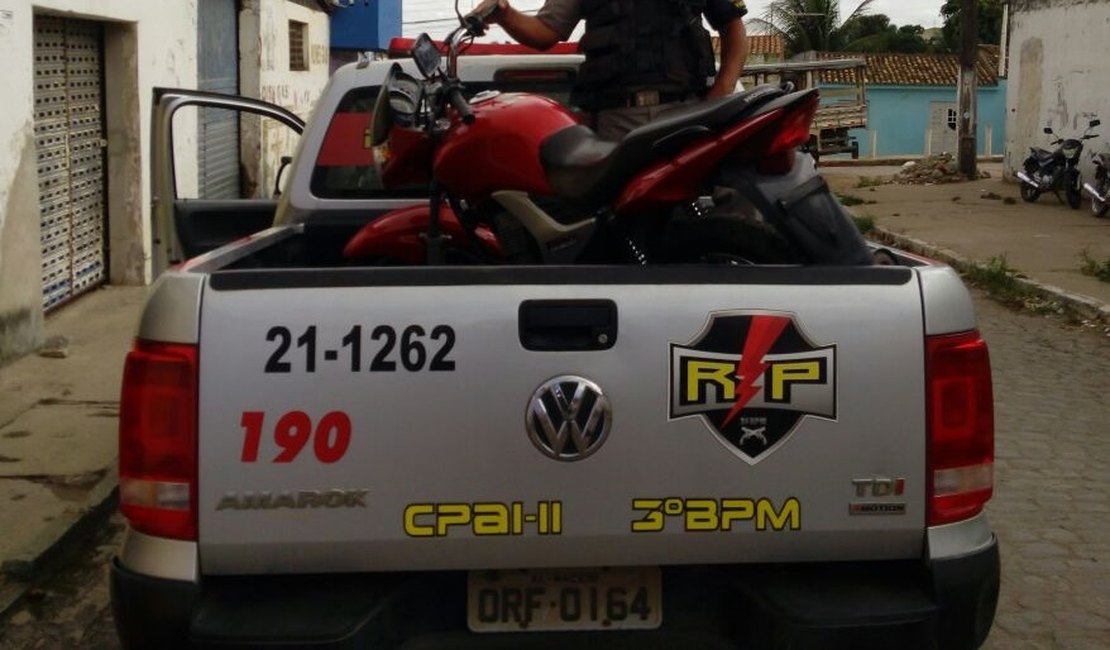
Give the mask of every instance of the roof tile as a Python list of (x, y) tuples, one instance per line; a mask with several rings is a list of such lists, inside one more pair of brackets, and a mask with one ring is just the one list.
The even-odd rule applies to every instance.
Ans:
[[(777, 55), (781, 57), (785, 55), (785, 42), (783, 36), (776, 34), (772, 35), (754, 34), (748, 34), (746, 38), (748, 44), (749, 56), (754, 55)], [(712, 37), (713, 50), (715, 54), (720, 54), (720, 39), (717, 35)]]
[[(957, 84), (960, 66), (958, 54), (851, 53), (837, 52), (814, 52), (809, 55), (823, 60), (850, 57), (864, 58), (867, 62), (866, 81), (868, 85), (938, 86), (953, 86)], [(996, 45), (980, 45), (977, 67), (978, 86), (997, 86), (1000, 47)], [(824, 83), (838, 83), (851, 84), (855, 83), (848, 75), (850, 71), (831, 70), (821, 72), (820, 80)]]

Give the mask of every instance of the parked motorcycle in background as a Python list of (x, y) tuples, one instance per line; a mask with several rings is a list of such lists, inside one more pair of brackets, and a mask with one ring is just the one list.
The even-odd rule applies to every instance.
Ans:
[(1060, 189), (1065, 192), (1068, 205), (1074, 209), (1078, 209), (1081, 203), (1083, 186), (1081, 175), (1078, 165), (1084, 145), (1083, 141), (1099, 136), (1089, 132), (1100, 124), (1100, 120), (1096, 119), (1090, 121), (1088, 127), (1081, 137), (1065, 139), (1056, 136), (1051, 127), (1046, 127), (1043, 132), (1055, 138), (1050, 144), (1058, 147), (1053, 151), (1031, 146), (1031, 155), (1023, 162), (1023, 170), (1015, 174), (1021, 181), (1020, 193), (1023, 199), (1028, 202), (1035, 202), (1043, 192), (1052, 191), (1060, 199)]
[(1091, 154), (1095, 167), (1095, 178), (1094, 183), (1085, 183), (1083, 188), (1091, 197), (1091, 212), (1096, 217), (1105, 217), (1110, 211), (1110, 153)]

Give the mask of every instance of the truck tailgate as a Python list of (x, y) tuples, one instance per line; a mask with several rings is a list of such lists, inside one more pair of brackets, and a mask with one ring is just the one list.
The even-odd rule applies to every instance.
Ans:
[(230, 271), (210, 275), (201, 306), (198, 506), (201, 569), (206, 574), (496, 568), (908, 558), (920, 555), (924, 538), (925, 438), (922, 303), (917, 274), (906, 268), (542, 268), (273, 271)]

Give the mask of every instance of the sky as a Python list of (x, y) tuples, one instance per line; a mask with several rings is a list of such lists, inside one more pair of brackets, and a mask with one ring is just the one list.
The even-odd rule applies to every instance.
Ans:
[[(453, 14), (453, 0), (403, 0), (404, 36), (414, 36), (426, 30), (433, 38), (441, 38), (455, 26)], [(897, 25), (918, 24), (926, 28), (941, 26), (942, 22), (939, 13), (943, 0), (876, 0), (871, 7), (871, 13), (884, 13)], [(771, 0), (747, 0), (749, 17), (760, 17)], [(534, 10), (543, 4), (543, 0), (511, 0), (513, 7), (522, 10)], [(846, 17), (856, 8), (859, 0), (842, 0), (841, 5), (841, 14)], [(464, 13), (471, 7), (477, 5), (479, 0), (459, 0), (460, 10)], [(508, 39), (504, 34), (492, 31), (485, 40), (503, 41)]]

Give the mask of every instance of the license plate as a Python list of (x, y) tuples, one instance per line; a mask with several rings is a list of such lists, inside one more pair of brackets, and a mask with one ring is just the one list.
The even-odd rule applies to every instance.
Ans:
[(660, 570), (656, 567), (621, 567), (613, 568), (471, 571), (468, 576), (468, 625), (473, 632), (558, 631), (653, 629), (660, 625), (662, 616)]

